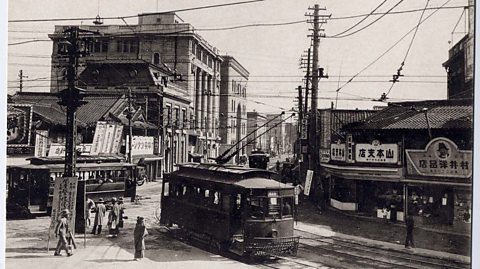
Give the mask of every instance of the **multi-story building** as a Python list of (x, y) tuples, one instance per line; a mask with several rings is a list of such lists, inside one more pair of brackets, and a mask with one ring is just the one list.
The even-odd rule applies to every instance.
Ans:
[(468, 98), (472, 100), (473, 96), (474, 56), (474, 8), (474, 0), (469, 0), (468, 17), (468, 34), (450, 48), (449, 53), (448, 51), (449, 56), (448, 60), (443, 65), (447, 72), (448, 85), (447, 96), (448, 99), (463, 99)]
[(270, 129), (267, 134), (268, 152), (273, 156), (277, 156), (285, 153), (285, 146), (286, 142), (285, 133), (285, 129), (284, 116), (276, 114), (266, 114), (266, 118), (269, 122), (267, 125), (267, 129)]
[[(236, 59), (230, 56), (222, 56), (223, 60), (221, 67), (220, 100), (219, 114), (220, 122), (219, 132), (221, 140), (221, 145), (220, 152), (224, 152), (241, 140), (247, 133), (247, 103), (246, 99), (247, 93), (247, 85), (249, 73)], [(232, 162), (236, 162), (238, 160), (238, 156), (246, 154), (246, 148), (242, 148)], [(239, 149), (245, 145), (246, 139), (238, 144), (235, 148)]]
[[(190, 140), (187, 131), (190, 127), (189, 122), (194, 110), (190, 107), (190, 101), (186, 90), (179, 87), (176, 81), (170, 81), (172, 74), (164, 68), (142, 60), (106, 60), (97, 62), (87, 62), (87, 66), (80, 75), (80, 86), (85, 88), (88, 93), (121, 93), (127, 95), (130, 89), (132, 96), (131, 100), (132, 106), (140, 108), (145, 112), (145, 119), (158, 128), (154, 138), (161, 146), (159, 151), (162, 162), (157, 168), (158, 172), (155, 177), (161, 177), (162, 173), (172, 171), (176, 163), (186, 162), (188, 158)], [(124, 82), (127, 76), (129, 81)]]
[(247, 147), (247, 155), (251, 154), (251, 152), (255, 150), (259, 150), (267, 152), (267, 134), (265, 133), (267, 129), (266, 126), (264, 126), (267, 121), (265, 116), (258, 112), (254, 111), (252, 112), (247, 112), (247, 134), (253, 133), (248, 137), (247, 142), (249, 143)]
[[(87, 67), (86, 62), (107, 62), (113, 60), (141, 60), (163, 68), (169, 70), (179, 88), (184, 89), (195, 112), (189, 120), (190, 136), (197, 136), (190, 141), (196, 141), (194, 149), (197, 154), (215, 156), (218, 150), (217, 143), (218, 110), (220, 81), (220, 64), (222, 60), (216, 48), (212, 46), (194, 31), (194, 27), (190, 24), (185, 22), (174, 13), (138, 14), (138, 24), (134, 25), (82, 25), (81, 29), (99, 33), (97, 35), (90, 33), (80, 34), (80, 37), (87, 35), (94, 38), (89, 47), (89, 55), (79, 58), (79, 74)], [(51, 84), (51, 92), (58, 92), (66, 87), (66, 81), (65, 77), (67, 60), (63, 54), (65, 50), (64, 39), (64, 31), (71, 26), (55, 26), (55, 32), (48, 36), (53, 40), (52, 63), (52, 77), (56, 78)], [(131, 78), (126, 76), (117, 87), (127, 83)]]

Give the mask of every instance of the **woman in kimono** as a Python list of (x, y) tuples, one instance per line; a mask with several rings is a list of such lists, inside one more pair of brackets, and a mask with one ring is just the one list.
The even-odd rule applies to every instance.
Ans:
[(147, 229), (146, 229), (143, 217), (137, 217), (137, 222), (134, 231), (134, 247), (135, 249), (134, 260), (137, 261), (142, 258), (144, 258), (145, 242), (144, 240), (146, 235), (148, 235)]

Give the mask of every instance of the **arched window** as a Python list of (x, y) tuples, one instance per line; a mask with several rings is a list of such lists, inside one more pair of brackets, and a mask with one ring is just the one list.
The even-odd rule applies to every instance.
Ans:
[(160, 64), (160, 54), (158, 53), (154, 53), (153, 56), (153, 64)]

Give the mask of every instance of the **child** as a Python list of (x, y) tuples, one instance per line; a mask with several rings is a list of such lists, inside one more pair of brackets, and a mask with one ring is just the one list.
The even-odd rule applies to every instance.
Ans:
[(143, 217), (137, 217), (137, 222), (134, 231), (134, 243), (135, 251), (134, 260), (137, 261), (142, 258), (144, 258), (145, 243), (144, 239), (146, 235), (148, 235), (147, 229), (146, 229)]

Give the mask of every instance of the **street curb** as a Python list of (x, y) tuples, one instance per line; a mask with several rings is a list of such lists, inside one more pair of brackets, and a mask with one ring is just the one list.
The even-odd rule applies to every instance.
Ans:
[[(467, 256), (432, 250), (427, 249), (415, 248), (408, 250), (405, 249), (403, 245), (387, 242), (376, 240), (355, 236), (335, 232), (335, 236), (341, 238), (351, 240), (359, 241), (367, 244), (373, 246), (386, 250), (394, 251), (399, 252), (435, 258), (442, 260), (456, 261), (468, 264), (472, 263), (471, 262), (471, 257)], [(303, 232), (317, 235), (316, 233), (309, 231), (304, 228), (298, 227), (299, 224), (295, 225), (295, 229)], [(313, 225), (306, 224), (301, 222), (297, 222), (301, 225), (308, 227)]]
[[(379, 219), (370, 217), (356, 215), (354, 214), (350, 214), (341, 210), (339, 210), (328, 205), (327, 209), (345, 216), (366, 220), (374, 222), (383, 222), (383, 219)], [(424, 227), (420, 226), (416, 226), (415, 229), (419, 229), (432, 232), (443, 234), (447, 234), (451, 235), (460, 236), (471, 238), (471, 234), (468, 234), (456, 232), (447, 231), (439, 229)], [(405, 227), (405, 224), (401, 223), (389, 223), (389, 225), (394, 225), (400, 227)]]

